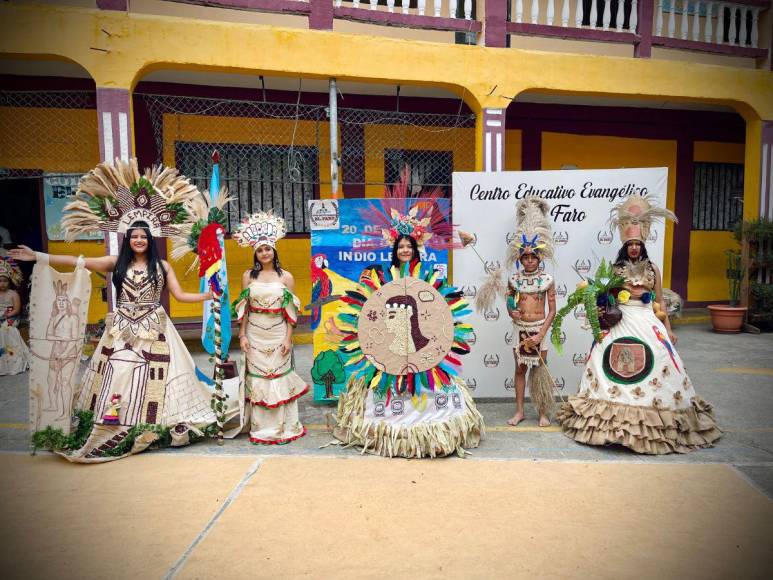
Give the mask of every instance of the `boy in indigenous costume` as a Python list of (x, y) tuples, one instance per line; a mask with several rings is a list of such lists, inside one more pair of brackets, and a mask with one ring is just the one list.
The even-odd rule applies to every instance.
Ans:
[(539, 426), (550, 426), (549, 416), (554, 406), (552, 378), (546, 367), (547, 353), (547, 343), (546, 336), (556, 313), (555, 287), (553, 277), (540, 267), (544, 260), (553, 258), (554, 252), (553, 239), (548, 219), (549, 205), (539, 198), (526, 198), (516, 205), (516, 228), (515, 237), (509, 246), (507, 263), (516, 265), (516, 272), (509, 278), (507, 286), (507, 310), (513, 322), (516, 402), (516, 414), (506, 422), (513, 427), (523, 421), (526, 377), (528, 371), (529, 377), (529, 393), (539, 415)]
[(710, 405), (698, 396), (674, 347), (676, 340), (667, 317), (659, 269), (648, 257), (645, 244), (653, 221), (657, 219), (676, 219), (670, 211), (654, 206), (651, 198), (633, 195), (612, 210), (612, 225), (617, 226), (623, 244), (613, 268), (613, 274), (623, 280), (623, 288), (618, 290), (616, 301), (622, 316), (607, 323), (610, 328), (593, 347), (584, 371), (577, 396), (570, 397), (556, 415), (566, 435), (579, 442), (594, 445), (620, 444), (638, 453), (654, 454), (683, 453), (709, 446), (721, 436)]

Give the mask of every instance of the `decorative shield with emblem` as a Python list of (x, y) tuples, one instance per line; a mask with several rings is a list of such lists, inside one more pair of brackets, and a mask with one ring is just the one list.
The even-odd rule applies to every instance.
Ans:
[(644, 380), (651, 372), (654, 362), (654, 357), (650, 348), (646, 343), (635, 337), (622, 337), (615, 340), (606, 347), (603, 358), (603, 369), (608, 378), (616, 383), (631, 384)]

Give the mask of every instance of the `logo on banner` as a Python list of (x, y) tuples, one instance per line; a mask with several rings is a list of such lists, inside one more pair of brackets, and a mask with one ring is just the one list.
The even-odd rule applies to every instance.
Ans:
[(483, 363), (485, 367), (490, 368), (495, 368), (499, 365), (500, 359), (499, 354), (487, 354), (483, 356)]
[(600, 230), (597, 234), (597, 240), (599, 244), (604, 245), (610, 245), (613, 241), (614, 236), (612, 230)]
[(564, 298), (567, 294), (567, 288), (566, 284), (561, 284), (556, 287), (556, 294), (560, 297)]
[(465, 297), (474, 298), (477, 294), (477, 287), (474, 285), (467, 285), (459, 287)]
[(437, 408), (444, 408), (447, 406), (448, 400), (448, 396), (443, 393), (439, 393), (435, 395), (435, 404)]
[(582, 274), (585, 274), (590, 272), (592, 264), (590, 259), (584, 259), (580, 258), (575, 261), (574, 266), (577, 271)]
[(564, 390), (565, 386), (565, 380), (563, 376), (558, 377), (554, 378), (554, 387), (559, 390)]
[(477, 341), (477, 335), (474, 330), (471, 330), (467, 335), (466, 341), (468, 345), (474, 345)]
[(555, 245), (564, 245), (568, 244), (569, 240), (569, 235), (567, 231), (558, 231), (553, 233), (553, 238)]
[(573, 314), (576, 320), (578, 320), (585, 321), (587, 317), (584, 306), (582, 305), (578, 305), (580, 306), (575, 307), (573, 311)]
[(506, 331), (504, 338), (505, 338), (505, 342), (506, 344), (511, 346), (513, 345), (514, 333), (513, 331), (508, 331), (507, 333)]
[(565, 344), (567, 337), (566, 332), (562, 330), (559, 339), (559, 344)]
[(374, 408), (374, 416), (379, 417), (384, 417), (385, 415), (385, 403), (382, 401), (380, 401), (375, 403)]
[(507, 390), (511, 391), (515, 389), (514, 379), (512, 378), (506, 378), (504, 382), (504, 388)]
[(455, 392), (453, 393), (452, 394), (452, 403), (454, 408), (456, 409), (460, 409), (462, 408), (461, 397), (459, 393)]
[(580, 367), (585, 365), (589, 357), (588, 353), (574, 353), (572, 357), (572, 362), (574, 366)]
[(486, 261), (485, 264), (484, 268), (486, 273), (490, 274), (501, 268), (501, 264), (498, 260), (496, 261)]
[(498, 320), (500, 316), (500, 311), (498, 307), (493, 309), (489, 309), (484, 312), (484, 320), (492, 322)]
[(465, 382), (468, 390), (472, 391), (476, 390), (477, 386), (477, 382), (476, 378), (467, 378)]
[(647, 239), (648, 242), (656, 242), (658, 239), (658, 234), (656, 229), (651, 229), (650, 233)]
[(330, 230), (339, 229), (340, 225), (339, 220), (340, 217), (338, 200), (311, 200), (309, 203), (309, 212), (310, 228), (313, 230)]
[(399, 399), (392, 399), (391, 406), (391, 410), (393, 415), (402, 415), (404, 410), (404, 402)]

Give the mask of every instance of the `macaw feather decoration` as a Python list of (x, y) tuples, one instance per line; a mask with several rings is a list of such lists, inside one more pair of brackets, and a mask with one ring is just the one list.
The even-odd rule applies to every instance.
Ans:
[(488, 273), (485, 280), (482, 284), (475, 297), (475, 308), (477, 312), (481, 313), (492, 308), (498, 299), (506, 296), (507, 286), (502, 276), (502, 272), (500, 268), (496, 268)]
[(128, 163), (116, 158), (114, 163), (103, 162), (81, 178), (73, 201), (65, 206), (62, 224), (66, 241), (72, 241), (79, 235), (96, 231), (124, 233), (137, 221), (147, 222), (153, 235), (171, 237), (193, 219), (190, 213), (192, 201), (202, 196), (197, 187), (175, 169), (158, 165), (148, 169), (141, 175), (138, 169), (137, 160), (133, 158)]
[[(407, 392), (419, 396), (422, 390), (437, 391), (451, 386), (461, 371), (459, 356), (469, 353), (470, 347), (466, 340), (473, 328), (459, 320), (471, 311), (459, 290), (449, 285), (435, 271), (421, 275), (421, 264), (417, 262), (410, 266), (406, 264), (401, 268), (392, 267), (390, 271), (392, 280), (382, 281), (375, 271), (368, 277), (364, 277), (356, 290), (348, 291), (341, 300), (344, 304), (339, 310), (337, 327), (345, 334), (338, 349), (351, 373), (352, 380), (365, 379), (369, 388), (386, 397), (388, 402), (393, 394), (401, 395)], [(362, 351), (358, 330), (359, 320), (365, 302), (385, 284), (405, 277), (410, 277), (422, 280), (430, 285), (444, 298), (453, 318), (453, 339), (450, 350), (438, 364), (424, 371), (399, 375), (390, 374), (376, 367)]]
[(526, 253), (535, 253), (543, 260), (551, 260), (554, 255), (554, 244), (549, 218), (550, 205), (545, 201), (535, 197), (531, 197), (520, 200), (516, 206), (516, 226), (515, 237), (509, 245), (506, 257), (506, 264), (510, 269), (517, 264), (519, 259)]
[(651, 195), (631, 195), (610, 210), (610, 225), (618, 228), (621, 241), (638, 240), (644, 242), (649, 238), (651, 226), (655, 222), (661, 220), (671, 220), (678, 224), (677, 216), (668, 209), (655, 205), (655, 198)]
[[(218, 225), (225, 232), (227, 228), (227, 215), (224, 208), (235, 198), (229, 196), (226, 187), (222, 187), (213, 203), (208, 192), (200, 193), (190, 201), (189, 208), (191, 219), (186, 223), (178, 227), (176, 232), (170, 237), (172, 244), (171, 259), (178, 260), (193, 251), (195, 257), (187, 271), (191, 271), (202, 263), (202, 254), (206, 254), (212, 250), (212, 234), (216, 232)], [(205, 269), (214, 269), (214, 260), (205, 258), (207, 264)], [(211, 242), (204, 248), (199, 246), (202, 238)], [(205, 274), (200, 272), (200, 277)]]

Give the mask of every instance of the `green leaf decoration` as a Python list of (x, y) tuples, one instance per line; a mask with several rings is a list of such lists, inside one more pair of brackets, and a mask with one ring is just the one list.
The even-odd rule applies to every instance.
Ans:
[(227, 216), (223, 209), (215, 207), (211, 207), (209, 211), (208, 218), (208, 223), (218, 223), (225, 228), (227, 227)]
[(110, 199), (109, 200), (112, 205), (117, 205), (117, 200), (114, 198), (106, 198), (99, 196), (94, 196), (89, 199), (88, 204), (91, 211), (97, 216), (102, 219), (108, 219), (108, 216), (106, 208), (106, 200)]
[(166, 204), (166, 208), (173, 214), (172, 224), (178, 224), (186, 222), (188, 219), (188, 213), (183, 204), (179, 202), (174, 203)]
[(155, 191), (151, 183), (148, 179), (144, 177), (140, 177), (138, 181), (133, 183), (130, 187), (130, 191), (136, 196), (142, 191), (145, 191), (149, 196)]

